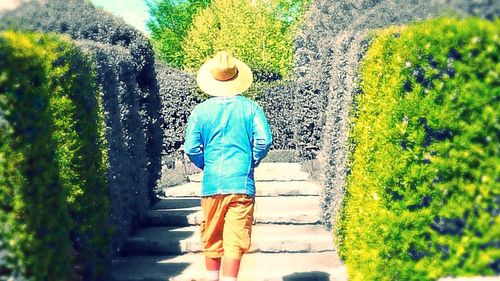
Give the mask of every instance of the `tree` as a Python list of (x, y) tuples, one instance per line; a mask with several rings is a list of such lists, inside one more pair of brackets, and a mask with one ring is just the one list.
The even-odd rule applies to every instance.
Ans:
[(153, 44), (157, 57), (174, 67), (181, 68), (184, 64), (185, 57), (182, 48), (182, 42), (191, 27), (192, 19), (198, 11), (208, 6), (213, 1), (209, 0), (146, 0), (149, 8), (149, 12), (151, 16), (147, 24), (151, 32)]
[(275, 72), (283, 76), (288, 75), (293, 65), (293, 37), (284, 26), (282, 21), (277, 19), (269, 7), (268, 2), (257, 0), (253, 1), (237, 0), (214, 0), (212, 4), (197, 14), (192, 22), (192, 26), (185, 38), (182, 45), (185, 55), (185, 68), (194, 70), (198, 68), (203, 62), (214, 55), (217, 51), (224, 50), (231, 52), (234, 56), (244, 61), (257, 71)]
[(290, 32), (294, 32), (296, 27), (302, 23), (303, 16), (307, 10), (312, 0), (273, 0), (266, 2), (272, 12), (274, 17), (278, 20), (282, 21), (284, 28), (290, 29)]

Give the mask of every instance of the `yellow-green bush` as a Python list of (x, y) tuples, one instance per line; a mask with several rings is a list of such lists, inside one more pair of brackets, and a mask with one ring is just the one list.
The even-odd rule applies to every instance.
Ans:
[(189, 0), (185, 1), (169, 0), (162, 0), (160, 1), (148, 1), (147, 4), (149, 8), (150, 18), (148, 21), (148, 26), (151, 31), (151, 40), (154, 46), (156, 56), (164, 62), (173, 67), (182, 68), (184, 64), (184, 53), (182, 47), (183, 40), (190, 28), (194, 17), (198, 11), (208, 6), (213, 1), (209, 0)]
[[(147, 26), (151, 29), (151, 39), (155, 48), (156, 57), (172, 67), (181, 68), (187, 67), (196, 69), (205, 58), (203, 54), (200, 58), (197, 51), (201, 49), (210, 55), (214, 54), (206, 49), (213, 47), (228, 48), (228, 43), (232, 50), (237, 49), (229, 42), (225, 41), (224, 37), (232, 33), (230, 40), (237, 38), (238, 45), (246, 50), (239, 53), (245, 55), (244, 59), (258, 64), (253, 64), (257, 69), (271, 71), (282, 75), (291, 71), (293, 46), (291, 39), (303, 22), (303, 16), (308, 8), (311, 0), (289, 0), (251, 1), (247, 0), (229, 1), (197, 0), (188, 0), (184, 1), (170, 0), (148, 1), (149, 11), (151, 16)], [(222, 24), (233, 21), (230, 26), (225, 25), (222, 35), (218, 32), (222, 30)], [(228, 27), (236, 27), (239, 29), (229, 30)], [(275, 62), (266, 62), (269, 58)], [(196, 42), (190, 42), (194, 37)], [(264, 58), (266, 63), (261, 65)], [(264, 76), (271, 74), (264, 72)], [(277, 68), (268, 68), (270, 65)], [(206, 42), (198, 42), (208, 39)], [(195, 58), (191, 57), (194, 52)], [(245, 38), (240, 36), (250, 36)], [(185, 51), (189, 48), (189, 53)]]
[(375, 35), (361, 68), (361, 93), (356, 99), (352, 121), (351, 142), (355, 149), (351, 157), (351, 167), (340, 224), (337, 230), (338, 243), (349, 272), (350, 280), (434, 280), (443, 276), (491, 275), (500, 273), (500, 191), (498, 183), (500, 173), (499, 144), (500, 80), (499, 47), (500, 21), (490, 22), (474, 18), (465, 20), (449, 19), (437, 19), (405, 27), (388, 28)]
[(200, 65), (220, 50), (227, 50), (235, 56), (249, 64), (251, 68), (257, 71), (272, 72), (285, 76), (290, 73), (293, 63), (293, 42), (292, 34), (285, 29), (282, 22), (274, 17), (271, 10), (267, 8), (264, 1), (214, 0), (211, 5), (201, 11), (194, 17), (192, 27), (186, 36), (182, 45), (185, 55), (185, 67), (196, 71)]
[(105, 180), (105, 170), (106, 154), (103, 149), (103, 118), (100, 108), (99, 93), (94, 82), (94, 74), (91, 63), (80, 51), (67, 40), (51, 35), (27, 34), (5, 32), (0, 34), (0, 231), (0, 249), (7, 253), (6, 258), (0, 260), (0, 276), (22, 276), (29, 280), (70, 280), (79, 275), (86, 280), (93, 280), (103, 273), (109, 257), (109, 205)]

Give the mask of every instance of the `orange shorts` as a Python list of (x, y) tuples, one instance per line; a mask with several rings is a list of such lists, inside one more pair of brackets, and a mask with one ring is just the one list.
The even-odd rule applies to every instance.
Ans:
[(251, 232), (253, 219), (254, 205), (254, 197), (244, 194), (229, 194), (225, 195), (217, 195), (202, 197), (201, 201), (201, 205), (204, 217), (204, 220), (201, 224), (201, 239), (205, 256), (212, 258), (227, 257), (237, 259), (241, 259), (242, 255), (249, 250), (251, 242)]

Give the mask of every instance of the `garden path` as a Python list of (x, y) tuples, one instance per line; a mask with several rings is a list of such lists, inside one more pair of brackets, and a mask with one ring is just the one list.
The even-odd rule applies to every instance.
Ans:
[[(251, 252), (243, 257), (239, 281), (287, 280), (297, 280), (342, 281), (347, 280), (345, 268), (339, 259), (332, 240), (332, 235), (320, 223), (320, 211), (319, 202), (320, 186), (312, 181), (307, 173), (302, 171), (299, 163), (262, 163), (256, 170), (257, 189), (255, 213), (256, 223), (253, 229)], [(112, 266), (111, 277), (113, 281), (136, 281), (140, 280), (155, 281), (176, 280), (174, 281), (200, 280), (204, 269), (204, 261), (201, 251), (200, 235), (198, 226), (202, 219), (199, 196), (202, 173), (191, 176), (189, 183), (165, 189), (164, 197), (147, 214), (144, 228), (127, 240), (124, 255), (115, 259)]]

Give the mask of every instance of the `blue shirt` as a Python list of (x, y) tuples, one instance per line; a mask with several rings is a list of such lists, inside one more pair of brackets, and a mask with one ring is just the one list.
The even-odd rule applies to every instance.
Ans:
[(201, 196), (208, 196), (218, 194), (245, 194), (255, 196), (254, 169), (267, 154), (272, 141), (270, 128), (262, 108), (253, 101), (242, 96), (237, 95), (232, 97), (212, 97), (195, 107), (188, 120), (184, 146), (185, 152), (194, 164), (204, 170)]

